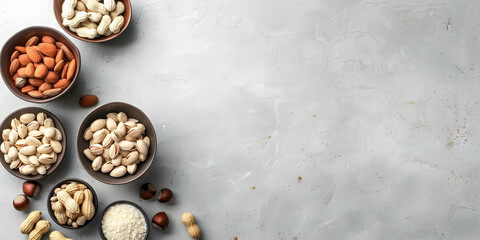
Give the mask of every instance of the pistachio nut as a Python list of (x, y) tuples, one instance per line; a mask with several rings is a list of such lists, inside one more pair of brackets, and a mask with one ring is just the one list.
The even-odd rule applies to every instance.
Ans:
[(41, 166), (40, 165), (40, 163), (37, 156), (30, 156), (28, 159), (30, 163), (30, 165), (31, 165), (35, 167)]
[(120, 166), (122, 163), (122, 157), (121, 155), (117, 155), (117, 157), (113, 159), (111, 160), (113, 161), (111, 161), (114, 166)]
[(127, 172), (132, 175), (136, 172), (137, 168), (137, 164), (135, 163), (133, 164), (131, 164), (127, 166)]
[(29, 157), (29, 156), (24, 155), (20, 153), (18, 155), (18, 159), (24, 164), (30, 164)]
[(35, 121), (35, 114), (31, 113), (25, 113), (20, 116), (20, 122), (23, 124), (27, 124), (33, 121), (34, 119)]
[(125, 122), (125, 124), (127, 131), (137, 126), (137, 124), (133, 122)]
[(12, 129), (4, 129), (2, 132), (2, 138), (4, 141), (8, 141), (9, 139), (9, 134), (11, 130)]
[(36, 169), (37, 173), (41, 175), (45, 175), (47, 171), (47, 169), (45, 165), (40, 165), (36, 167)]
[(129, 153), (126, 158), (127, 160), (127, 165), (133, 164), (134, 163), (138, 160), (139, 156), (139, 152), (135, 151), (133, 151)]
[(46, 128), (50, 127), (54, 127), (54, 124), (53, 119), (49, 118), (46, 118), (44, 121), (43, 126), (47, 127)]
[(121, 137), (125, 136), (127, 132), (127, 130), (125, 124), (123, 122), (119, 122), (121, 123), (118, 123), (116, 131), (118, 132)]
[(128, 119), (127, 115), (123, 112), (119, 112), (117, 115), (117, 118), (119, 122), (123, 122), (124, 123), (128, 121)]
[(24, 165), (23, 168), (22, 168), (19, 170), (21, 174), (26, 175), (30, 175), (34, 173), (35, 171), (36, 173), (36, 168), (30, 165)]
[(123, 140), (125, 141), (119, 141), (119, 146), (121, 150), (129, 151), (133, 149), (135, 147), (135, 143), (128, 141)]
[(108, 113), (106, 116), (107, 118), (111, 118), (112, 119), (117, 123), (118, 123), (117, 113), (111, 112), (112, 113)]
[(88, 149), (90, 148), (88, 148), (83, 151), (83, 152), (86, 157), (90, 160), (92, 161), (97, 157), (93, 154), (92, 154), (90, 150)]
[(17, 141), (18, 137), (18, 133), (16, 129), (17, 128), (13, 129), (12, 129), (9, 134), (9, 141), (13, 143)]
[(26, 146), (22, 148), (21, 148), (19, 152), (20, 153), (26, 156), (34, 155), (35, 154), (37, 149), (33, 146)]
[(49, 153), (53, 151), (53, 149), (51, 145), (49, 144), (44, 144), (40, 146), (37, 149), (38, 152), (42, 154), (47, 153)]
[(63, 136), (59, 129), (57, 128), (55, 128), (55, 135), (53, 139), (57, 141), (62, 141), (63, 137)]
[(38, 157), (38, 161), (42, 164), (51, 164), (55, 163), (55, 155), (47, 154), (42, 154)]
[(50, 143), (51, 147), (52, 145), (52, 150), (56, 153), (58, 154), (61, 153), (62, 149), (63, 148), (61, 143), (60, 142), (55, 140), (51, 140)]
[(104, 173), (109, 173), (113, 170), (115, 166), (110, 162), (107, 162), (103, 164), (101, 168), (101, 172)]
[(143, 139), (143, 140), (147, 146), (147, 148), (150, 148), (150, 142), (151, 142), (149, 137), (147, 136), (146, 135)]
[(148, 154), (148, 148), (146, 144), (143, 140), (137, 140), (136, 143), (135, 148), (136, 146), (136, 149), (142, 154), (146, 154), (144, 155)]
[(130, 152), (131, 151), (120, 150), (120, 155), (125, 158), (126, 157), (127, 157)]
[(55, 136), (56, 132), (54, 127), (47, 127), (45, 130), (44, 134), (46, 138), (51, 139), (53, 139)]
[(99, 171), (101, 169), (103, 161), (103, 158), (100, 156), (96, 157), (92, 162), (92, 169), (95, 171)]
[(15, 141), (15, 145), (18, 150), (22, 149), (22, 148), (27, 146), (29, 145), (25, 142), (27, 141), (23, 139), (19, 139), (19, 141), (18, 139), (16, 143)]
[(7, 154), (9, 149), (11, 146), (10, 142), (6, 141), (5, 141), (0, 145), (0, 149), (3, 154)]
[(139, 157), (140, 162), (144, 162), (146, 160), (147, 156), (146, 154), (140, 154)]
[(17, 129), (18, 136), (23, 139), (27, 136), (28, 130), (26, 125), (22, 124), (20, 124)]
[(91, 127), (88, 127), (84, 132), (83, 137), (86, 141), (90, 141), (88, 140), (92, 139), (93, 135), (93, 131), (91, 131)]
[(102, 146), (105, 148), (107, 148), (111, 146), (114, 141), (112, 138), (111, 134), (107, 134), (109, 135), (106, 135), (102, 142)]
[(22, 124), (21, 123), (17, 118), (15, 118), (11, 120), (11, 128), (13, 129), (17, 129), (18, 125)]
[(30, 146), (38, 147), (43, 144), (38, 139), (31, 136), (29, 136), (25, 138), (25, 143)]
[(93, 135), (92, 140), (93, 144), (97, 144), (102, 143), (102, 142), (104, 139), (106, 135), (106, 131), (104, 129), (100, 129), (102, 130), (95, 131)]
[(127, 168), (124, 166), (118, 166), (116, 167), (110, 172), (110, 176), (117, 178), (121, 177), (125, 175), (127, 171)]
[(127, 122), (139, 123), (138, 122), (140, 121), (134, 118), (128, 118)]
[(43, 145), (44, 144), (48, 144), (52, 141), (51, 140), (45, 137), (43, 137), (41, 141)]
[(116, 142), (120, 142), (122, 138), (122, 137), (118, 130), (113, 130), (110, 135), (111, 135), (112, 140)]
[(21, 77), (17, 77), (15, 80), (15, 86), (18, 88), (23, 88), (25, 85), (27, 81), (27, 79)]
[(28, 132), (28, 136), (29, 136), (39, 139), (43, 137), (43, 133), (37, 130), (33, 130), (33, 131)]
[(112, 131), (116, 129), (117, 128), (117, 124), (115, 120), (111, 118), (107, 118), (106, 125), (107, 129), (110, 131)]
[(103, 150), (103, 146), (99, 144), (94, 144), (89, 147), (90, 152), (95, 155), (98, 155), (102, 154)]
[(9, 148), (8, 152), (8, 156), (9, 156), (11, 160), (16, 160), (18, 157), (18, 149), (14, 146), (13, 146)]
[(33, 121), (27, 124), (27, 130), (29, 131), (38, 130), (40, 126), (39, 122), (37, 121)]
[(36, 118), (37, 120), (40, 125), (44, 125), (44, 120), (48, 118), (46, 114), (42, 112), (38, 112)]
[(16, 169), (20, 167), (22, 163), (18, 158), (17, 160), (15, 160), (10, 163), (10, 169)]
[(110, 148), (104, 148), (102, 154), (100, 155), (104, 158), (102, 159), (109, 160), (110, 158), (109, 152)]
[(95, 132), (105, 127), (106, 124), (106, 120), (104, 119), (98, 119), (96, 120), (92, 123), (90, 127), (93, 132)]
[(44, 126), (40, 126), (38, 130), (40, 132), (44, 135), (46, 127)]
[(119, 145), (117, 144), (112, 144), (109, 149), (109, 155), (110, 159), (115, 159), (118, 155), (120, 151)]
[(4, 158), (5, 162), (9, 164), (10, 163), (13, 161), (9, 156), (8, 154), (4, 154)]

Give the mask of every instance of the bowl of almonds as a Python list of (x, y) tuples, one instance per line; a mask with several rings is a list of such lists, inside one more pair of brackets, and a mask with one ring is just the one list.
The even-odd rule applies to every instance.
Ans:
[(156, 134), (153, 125), (146, 115), (139, 109), (127, 103), (113, 102), (99, 107), (86, 116), (80, 127), (77, 136), (77, 152), (82, 165), (89, 174), (96, 179), (104, 183), (117, 185), (124, 184), (134, 181), (145, 173), (153, 162), (156, 152)]
[(54, 186), (50, 192), (48, 204), (47, 208), (51, 218), (59, 225), (68, 229), (79, 229), (89, 224), (94, 218), (97, 212), (98, 206), (98, 201), (97, 196), (93, 188), (89, 184), (82, 180), (78, 179), (69, 179), (60, 182)]
[(54, 11), (57, 21), (61, 28), (69, 34), (77, 39), (89, 42), (104, 42), (113, 39), (122, 33), (128, 26), (130, 22), (132, 13), (131, 4), (129, 0), (54, 0)]
[(2, 133), (2, 142), (0, 146), (1, 153), (0, 156), (0, 161), (7, 171), (19, 178), (27, 180), (36, 180), (49, 175), (57, 168), (63, 159), (66, 149), (66, 138), (64, 129), (58, 118), (50, 112), (40, 108), (30, 107), (18, 110), (7, 116), (0, 126)]
[(80, 70), (80, 55), (79, 51), (71, 41), (65, 36), (56, 30), (51, 28), (43, 27), (30, 27), (20, 31), (7, 40), (2, 49), (0, 56), (0, 62), (2, 78), (9, 89), (13, 93), (18, 97), (24, 100), (35, 103), (43, 103), (51, 101), (58, 98), (67, 92), (73, 85), (77, 77)]

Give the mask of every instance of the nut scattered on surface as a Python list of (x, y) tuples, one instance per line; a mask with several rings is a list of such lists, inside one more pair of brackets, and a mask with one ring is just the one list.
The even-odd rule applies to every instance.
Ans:
[(62, 25), (68, 28), (79, 36), (83, 38), (93, 39), (102, 36), (109, 36), (112, 34), (118, 33), (123, 27), (125, 23), (124, 17), (122, 15), (125, 10), (125, 6), (122, 1), (108, 0), (99, 1), (99, 0), (92, 1), (88, 0), (83, 1), (71, 0), (65, 0), (62, 6), (62, 11), (61, 16), (63, 20)]
[(20, 227), (20, 230), (22, 234), (29, 234), (33, 229), (36, 223), (40, 220), (42, 213), (39, 211), (33, 211), (31, 212), (30, 212), (26, 219), (23, 221)]
[(166, 203), (170, 201), (173, 197), (173, 193), (170, 189), (166, 188), (165, 188), (161, 190), (158, 196), (158, 201), (162, 203)]
[(90, 220), (94, 217), (96, 210), (93, 201), (94, 201), (92, 192), (84, 184), (74, 181), (72, 181), (67, 184), (63, 184), (59, 187), (55, 189), (53, 194), (50, 199), (50, 204), (54, 214), (55, 218), (59, 224), (71, 226), (75, 228), (85, 225), (86, 221)]
[(201, 231), (199, 227), (196, 223), (193, 214), (192, 214), (188, 212), (184, 212), (182, 215), (181, 219), (184, 224), (187, 228), (187, 230), (190, 236), (194, 239), (199, 239), (201, 235)]
[[(55, 127), (53, 120), (44, 113), (41, 112), (36, 115), (32, 113), (25, 113), (20, 116), (19, 119), (15, 118), (11, 120), (11, 129), (2, 129), (2, 135), (3, 141), (0, 147), (0, 151), (4, 154), (4, 161), (10, 165), (10, 169), (17, 169), (22, 175), (45, 175), (52, 165), (56, 163), (58, 155), (63, 151), (62, 146), (63, 136), (59, 129)], [(34, 188), (32, 193), (35, 194), (35, 188)], [(29, 183), (28, 185), (33, 186)]]
[(160, 212), (156, 214), (155, 214), (152, 220), (152, 223), (153, 227), (159, 230), (164, 230), (168, 227), (169, 223), (169, 219), (165, 212)]
[(22, 188), (23, 186), (23, 191), (26, 196), (34, 198), (40, 193), (40, 185), (35, 181), (26, 181), (25, 183), (24, 181)]
[(156, 192), (156, 191), (155, 187), (151, 184), (150, 183), (146, 183), (142, 185), (139, 192), (139, 197), (145, 200), (151, 199), (151, 198), (155, 196)]
[(27, 209), (29, 207), (30, 203), (28, 197), (22, 194), (14, 198), (13, 203), (14, 208), (19, 211), (23, 211)]
[(82, 96), (79, 101), (80, 106), (85, 107), (89, 107), (95, 105), (98, 101), (98, 97), (94, 95), (84, 95), (86, 96)]
[(52, 231), (49, 236), (49, 239), (52, 240), (72, 240), (74, 239), (66, 238), (61, 232), (57, 231)]
[(116, 113), (112, 112), (107, 114), (105, 119), (98, 119), (92, 122), (90, 126), (84, 132), (83, 136), (86, 141), (89, 141), (90, 146), (83, 151), (85, 156), (92, 161), (92, 169), (110, 175), (111, 177), (118, 178), (125, 176), (127, 174), (134, 174), (137, 169), (137, 165), (143, 162), (147, 159), (150, 143), (150, 138), (145, 135), (145, 126), (136, 119), (130, 118), (123, 112)]
[[(76, 68), (77, 64), (73, 58), (73, 53), (62, 43), (62, 47), (58, 47), (56, 41), (53, 37), (45, 35), (41, 37), (41, 43), (39, 36), (32, 36), (25, 44), (26, 47), (20, 46), (15, 47), (15, 49), (26, 49), (23, 51), (16, 51), (12, 54), (9, 67), (10, 75), (13, 76), (14, 85), (23, 93), (28, 95), (33, 98), (42, 99), (56, 96), (69, 86), (76, 72)], [(64, 51), (68, 51), (72, 56), (72, 60), (64, 55)], [(68, 70), (69, 75), (61, 73)]]

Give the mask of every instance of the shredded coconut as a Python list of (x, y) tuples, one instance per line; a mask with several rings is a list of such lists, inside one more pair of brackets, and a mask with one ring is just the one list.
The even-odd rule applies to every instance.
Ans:
[(107, 240), (139, 240), (144, 239), (147, 232), (147, 227), (145, 219), (143, 213), (135, 207), (129, 204), (122, 203), (111, 206), (105, 213), (102, 220), (102, 230)]

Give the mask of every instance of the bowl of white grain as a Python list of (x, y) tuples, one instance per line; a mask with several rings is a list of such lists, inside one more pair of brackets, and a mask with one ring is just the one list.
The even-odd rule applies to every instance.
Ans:
[(150, 228), (149, 222), (146, 214), (140, 206), (132, 202), (121, 200), (112, 203), (106, 207), (102, 215), (101, 223), (98, 228), (100, 235), (103, 240), (128, 239), (132, 239), (145, 240), (149, 238)]

